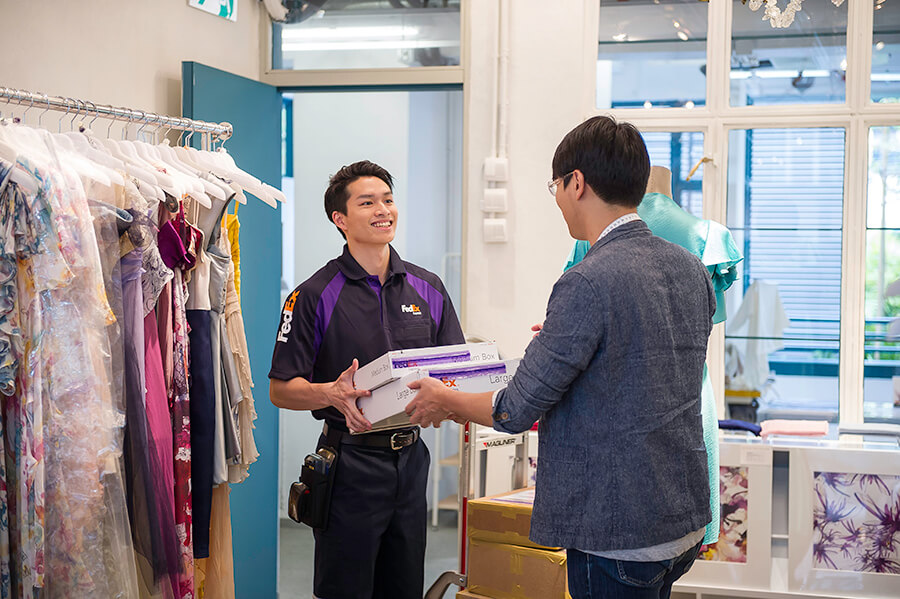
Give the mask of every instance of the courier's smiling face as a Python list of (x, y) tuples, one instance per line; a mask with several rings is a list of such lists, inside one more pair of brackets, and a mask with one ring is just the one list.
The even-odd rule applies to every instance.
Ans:
[(333, 222), (346, 234), (348, 242), (356, 244), (374, 244), (378, 245), (390, 243), (394, 239), (398, 217), (398, 211), (393, 199), (392, 191), (387, 183), (376, 177), (362, 177), (347, 185), (346, 215), (339, 212), (332, 213)]

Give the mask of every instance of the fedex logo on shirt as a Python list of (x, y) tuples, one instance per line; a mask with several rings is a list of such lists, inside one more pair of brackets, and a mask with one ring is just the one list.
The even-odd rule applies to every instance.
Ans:
[(297, 290), (290, 295), (285, 303), (282, 315), (282, 320), (276, 342), (286, 343), (288, 340), (287, 335), (290, 333), (294, 306), (300, 290)]
[(401, 305), (402, 312), (409, 313), (417, 315), (421, 315), (421, 311), (419, 307), (413, 303), (409, 305)]

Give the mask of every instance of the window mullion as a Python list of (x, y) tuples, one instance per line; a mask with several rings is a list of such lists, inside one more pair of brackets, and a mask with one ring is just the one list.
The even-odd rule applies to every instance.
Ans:
[(728, 105), (730, 101), (731, 35), (732, 25), (732, 1), (710, 2), (708, 16), (707, 59), (707, 103), (713, 117), (719, 116)]
[(855, 113), (864, 109), (870, 102), (872, 46), (873, 34), (873, 2), (851, 1), (848, 5), (847, 58), (846, 84), (847, 105)]
[(843, 213), (841, 282), (841, 308), (839, 376), (839, 419), (842, 424), (863, 423), (863, 403), (865, 324), (866, 222), (867, 156), (867, 129), (862, 118), (856, 117), (851, 120), (846, 136), (846, 150)]

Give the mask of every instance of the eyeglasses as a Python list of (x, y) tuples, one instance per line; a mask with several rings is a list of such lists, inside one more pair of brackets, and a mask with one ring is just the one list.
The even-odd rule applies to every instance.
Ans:
[(575, 172), (574, 170), (560, 177), (548, 181), (547, 186), (549, 193), (555, 198), (559, 182), (563, 180), (564, 186), (567, 184), (567, 179)]

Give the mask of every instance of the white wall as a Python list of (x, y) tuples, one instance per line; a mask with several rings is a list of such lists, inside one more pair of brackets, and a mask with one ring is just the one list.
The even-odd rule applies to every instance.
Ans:
[(386, 168), (394, 178), (394, 198), (399, 211), (398, 230), (393, 246), (405, 256), (407, 222), (405, 217), (407, 204), (409, 96), (408, 92), (380, 92), (362, 93), (326, 92), (294, 94), (293, 98), (294, 118), (294, 143), (295, 219), (294, 223), (295, 265), (292, 281), (287, 281), (289, 289), (305, 280), (329, 260), (340, 254), (344, 242), (336, 228), (330, 224), (324, 210), (323, 201), (329, 178), (342, 166), (361, 160), (370, 160)]
[(493, 57), (496, 50), (497, 2), (472, 2), (470, 6), (470, 66), (466, 86), (467, 133), (466, 150), (467, 197), (464, 283), (464, 327), (468, 333), (496, 339), (505, 355), (520, 355), (531, 338), (530, 325), (543, 320), (547, 299), (573, 244), (553, 198), (548, 193), (546, 183), (551, 174), (551, 162), (556, 146), (565, 134), (583, 120), (582, 101), (584, 94), (583, 30), (584, 0), (514, 0), (511, 4), (510, 117), (510, 210), (507, 216), (510, 241), (504, 244), (483, 244), (482, 217), (479, 206), (483, 193), (482, 164), (491, 151)]
[[(151, 2), (95, 0), (81, 0), (77, 2), (39, 2), (16, 0), (0, 0), (4, 34), (0, 36), (0, 85), (25, 90), (174, 115), (181, 115), (181, 62), (187, 59), (255, 79), (259, 76), (259, 25), (261, 6), (257, 0), (238, 0), (237, 23), (189, 7), (186, 0), (156, 0)], [(44, 116), (45, 125), (52, 115)], [(8, 111), (1, 102), (0, 110)]]

